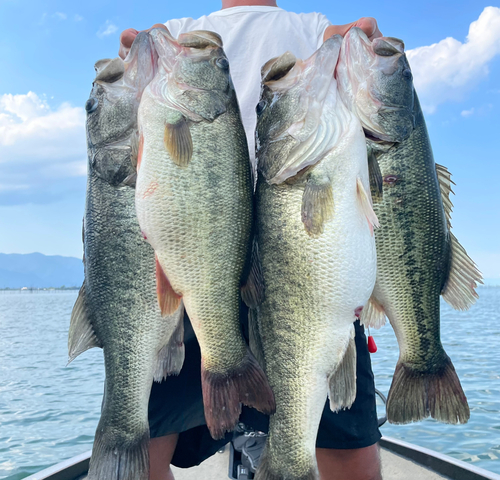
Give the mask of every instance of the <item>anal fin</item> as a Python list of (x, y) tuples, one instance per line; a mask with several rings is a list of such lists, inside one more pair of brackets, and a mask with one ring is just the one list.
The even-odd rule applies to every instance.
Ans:
[(154, 373), (154, 380), (160, 382), (165, 379), (170, 375), (178, 375), (182, 368), (185, 357), (184, 334), (184, 307), (182, 305), (168, 320), (177, 325), (168, 342), (158, 353), (157, 364)]
[(342, 360), (333, 374), (328, 378), (329, 386), (329, 391), (330, 407), (333, 412), (337, 412), (343, 409), (350, 408), (354, 402), (356, 395), (356, 362), (357, 356), (354, 335), (351, 335), (346, 351)]
[(87, 310), (85, 284), (81, 288), (79, 294), (72, 311), (68, 339), (68, 352), (69, 358), (68, 363), (70, 363), (79, 355), (89, 349), (95, 347), (103, 347), (96, 335), (89, 319)]
[(161, 312), (163, 316), (174, 314), (179, 307), (181, 302), (182, 296), (177, 294), (173, 289), (156, 256), (156, 269), (157, 291), (158, 300)]
[(262, 340), (260, 334), (259, 320), (258, 318), (259, 314), (258, 307), (256, 308), (250, 308), (248, 314), (249, 338), (249, 346), (252, 353), (257, 361), (261, 367), (265, 370), (265, 362), (264, 349), (262, 344)]
[(258, 247), (257, 241), (254, 237), (252, 244), (252, 249), (249, 269), (247, 278), (245, 284), (242, 285), (241, 290), (241, 296), (246, 305), (251, 308), (255, 308), (263, 302), (264, 298), (264, 282)]
[(368, 222), (371, 231), (373, 235), (374, 228), (378, 228), (380, 225), (377, 217), (373, 209), (371, 199), (369, 195), (366, 191), (360, 178), (358, 176), (357, 181), (357, 196), (359, 205)]
[(313, 237), (317, 237), (323, 233), (324, 227), (324, 223), (332, 219), (334, 214), (334, 202), (332, 184), (326, 176), (318, 175), (313, 172), (309, 177), (306, 184), (303, 195), (302, 200), (301, 216), (306, 232)]
[(377, 203), (381, 201), (383, 197), (383, 180), (379, 164), (374, 152), (370, 147), (368, 150), (368, 166), (369, 172), (370, 188), (373, 202)]

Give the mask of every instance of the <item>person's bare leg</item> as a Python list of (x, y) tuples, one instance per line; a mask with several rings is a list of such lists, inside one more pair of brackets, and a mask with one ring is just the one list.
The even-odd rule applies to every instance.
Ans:
[(345, 450), (337, 449), (316, 449), (316, 454), (321, 480), (382, 480), (379, 450), (378, 443), (369, 447), (357, 449), (349, 449)]
[(175, 451), (178, 438), (178, 434), (174, 434), (166, 436), (151, 439), (150, 442), (149, 452), (150, 458), (150, 471), (149, 480), (174, 480), (173, 474), (170, 468), (170, 464)]

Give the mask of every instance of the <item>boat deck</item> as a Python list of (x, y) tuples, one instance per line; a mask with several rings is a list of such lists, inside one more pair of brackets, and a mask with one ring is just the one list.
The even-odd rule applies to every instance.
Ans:
[[(383, 476), (383, 480), (400, 480), (404, 479), (419, 480), (441, 480), (450, 478), (438, 474), (412, 461), (408, 460), (401, 456), (381, 448), (381, 456)], [(205, 480), (222, 480), (228, 478), (227, 474), (229, 458), (228, 448), (224, 453), (215, 455), (207, 460), (199, 466), (188, 469), (183, 469), (172, 467), (173, 472), (176, 480), (198, 480), (202, 478)]]

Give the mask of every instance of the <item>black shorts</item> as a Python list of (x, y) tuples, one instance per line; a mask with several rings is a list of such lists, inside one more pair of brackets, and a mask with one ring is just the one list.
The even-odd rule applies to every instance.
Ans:
[[(203, 407), (200, 366), (201, 362), (200, 349), (187, 315), (184, 320), (185, 324), (185, 346), (186, 352), (185, 361), (180, 375), (169, 377), (161, 383), (153, 383), (149, 404), (149, 418), (151, 438), (178, 433), (179, 438), (172, 464), (178, 467), (187, 468), (197, 465), (214, 454), (223, 446), (230, 442), (233, 436), (232, 432), (227, 433), (225, 438), (216, 441), (212, 439), (205, 422)], [(356, 333), (357, 363), (357, 397), (351, 409), (335, 413), (330, 410), (327, 400), (318, 432), (316, 447), (320, 448), (339, 449), (351, 449), (367, 447), (377, 443), (381, 437), (379, 430), (375, 402), (374, 380), (364, 330), (358, 321), (355, 325)], [(255, 430), (268, 431), (268, 417), (251, 408), (243, 407), (240, 421)]]

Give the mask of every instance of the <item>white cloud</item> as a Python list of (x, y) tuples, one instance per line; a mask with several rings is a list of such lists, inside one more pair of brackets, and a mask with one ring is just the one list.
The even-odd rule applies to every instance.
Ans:
[(475, 109), (473, 108), (469, 109), (471, 110), (464, 110), (461, 112), (461, 116), (466, 117), (468, 117), (474, 114)]
[(58, 180), (82, 176), (86, 174), (86, 146), (85, 123), (86, 115), (83, 108), (64, 103), (54, 109), (49, 105), (45, 97), (31, 92), (23, 95), (0, 94), (0, 162), (2, 173), (0, 180), (0, 193), (29, 190), (31, 194), (35, 194), (37, 190), (46, 188)]
[(106, 20), (105, 24), (101, 26), (99, 30), (96, 34), (99, 38), (103, 38), (103, 37), (111, 35), (117, 32), (118, 31), (118, 27), (110, 21)]
[(483, 78), (489, 74), (488, 63), (500, 53), (500, 8), (491, 6), (485, 8), (477, 20), (471, 23), (466, 41), (463, 43), (451, 37), (445, 39), (433, 45), (420, 47), (406, 52), (411, 65), (416, 89), (419, 95), (424, 110), (428, 113), (433, 113), (438, 105), (449, 100), (459, 100)]
[(49, 15), (48, 13), (43, 13), (41, 18), (39, 22), (40, 25), (43, 25), (47, 20), (48, 19), (56, 19), (62, 21), (67, 20), (68, 16), (66, 13), (60, 12), (56, 12), (54, 13)]

